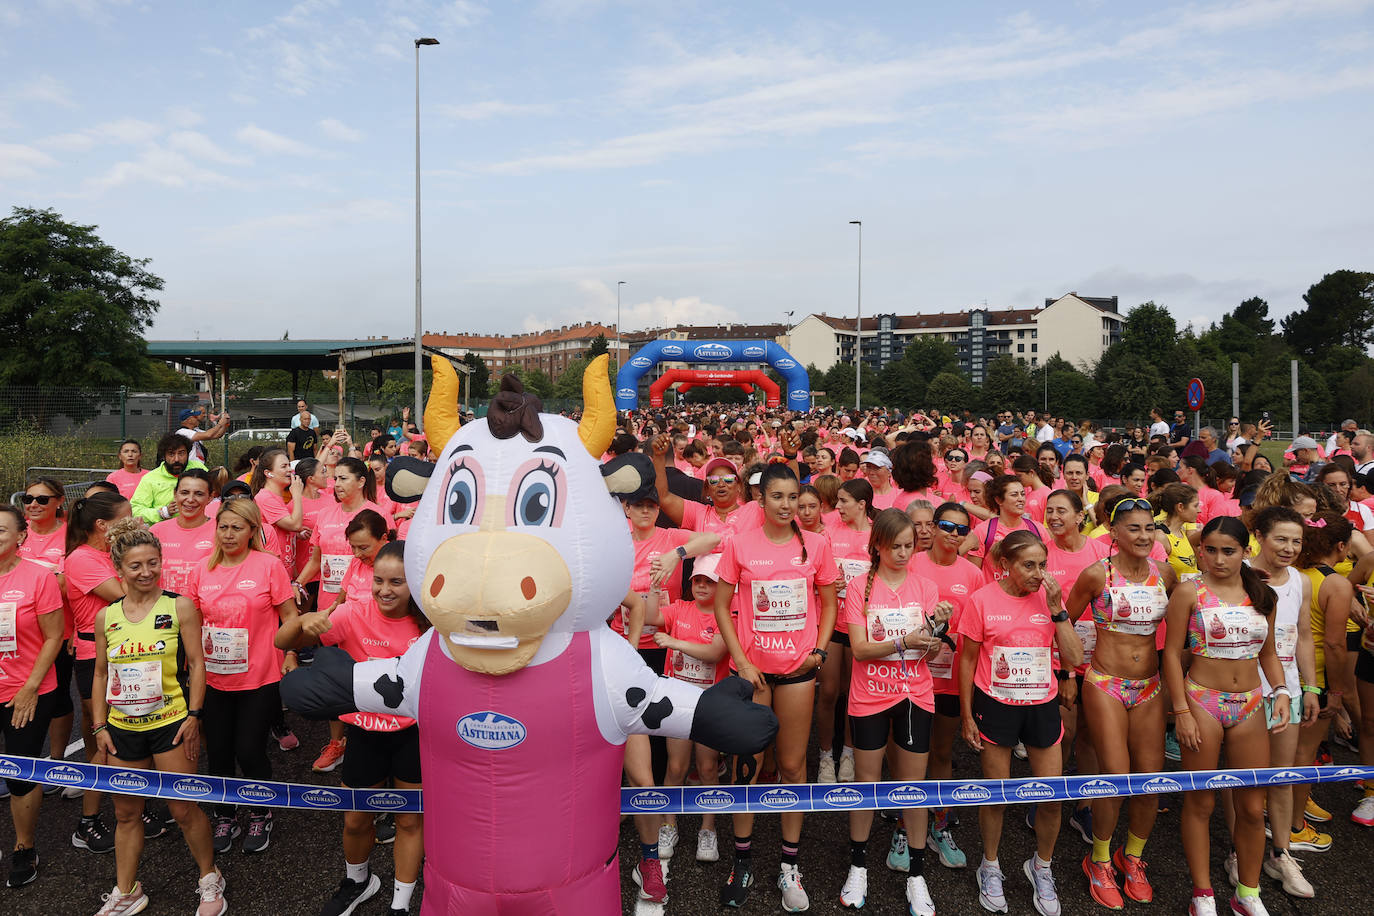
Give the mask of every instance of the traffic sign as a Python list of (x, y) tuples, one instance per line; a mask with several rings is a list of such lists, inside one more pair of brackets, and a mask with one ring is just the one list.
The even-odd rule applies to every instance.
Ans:
[(1205, 398), (1205, 390), (1202, 381), (1198, 378), (1194, 378), (1190, 380), (1187, 393), (1187, 401), (1189, 409), (1196, 411), (1200, 410)]

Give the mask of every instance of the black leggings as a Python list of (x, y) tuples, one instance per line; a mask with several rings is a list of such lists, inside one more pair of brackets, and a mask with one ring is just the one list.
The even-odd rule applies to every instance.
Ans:
[[(225, 691), (207, 685), (202, 723), (210, 775), (232, 777), (236, 775), (235, 763), (245, 779), (270, 780), (273, 775), (266, 747), (270, 727), (280, 711), (279, 684), (273, 683), (252, 689), (241, 691)], [(216, 815), (233, 815), (233, 806), (213, 806)]]

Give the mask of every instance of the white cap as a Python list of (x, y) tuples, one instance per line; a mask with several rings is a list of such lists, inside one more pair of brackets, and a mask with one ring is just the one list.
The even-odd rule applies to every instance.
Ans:
[(713, 581), (719, 581), (718, 570), (720, 554), (709, 554), (694, 559), (692, 577), (703, 576)]

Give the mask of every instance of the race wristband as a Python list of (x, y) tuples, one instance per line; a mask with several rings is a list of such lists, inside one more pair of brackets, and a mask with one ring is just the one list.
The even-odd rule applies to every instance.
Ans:
[(1313, 685), (1303, 685), (1301, 689), (1305, 693), (1320, 695), (1322, 692), (1321, 688)]

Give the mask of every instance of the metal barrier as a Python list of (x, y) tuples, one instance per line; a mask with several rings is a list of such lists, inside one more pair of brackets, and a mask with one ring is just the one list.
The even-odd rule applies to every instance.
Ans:
[[(25, 482), (31, 482), (38, 477), (51, 477), (63, 483), (65, 494), (65, 507), (69, 509), (72, 502), (83, 497), (86, 491), (92, 484), (106, 479), (113, 469), (32, 466), (25, 469)], [(20, 498), (25, 491), (21, 490), (11, 494), (10, 501), (12, 505), (22, 506)]]

